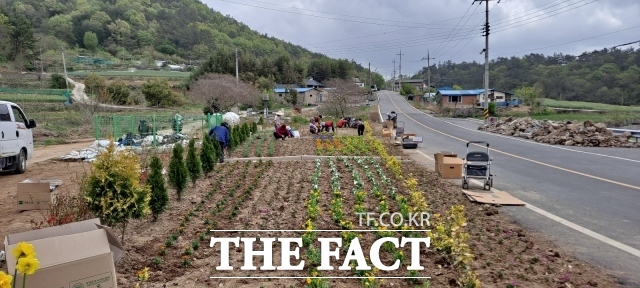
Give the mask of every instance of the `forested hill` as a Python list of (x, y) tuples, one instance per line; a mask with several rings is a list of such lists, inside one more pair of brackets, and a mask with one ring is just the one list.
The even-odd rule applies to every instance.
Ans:
[[(338, 67), (340, 62), (349, 66), (348, 77), (363, 70), (362, 66), (347, 60), (338, 61), (310, 51), (304, 48), (258, 32), (228, 16), (223, 15), (197, 0), (0, 0), (0, 38), (12, 40), (0, 42), (0, 62), (15, 62), (27, 69), (34, 69), (41, 48), (44, 52), (45, 67), (60, 65), (47, 60), (59, 54), (60, 45), (65, 46), (71, 56), (88, 55), (110, 60), (115, 63), (133, 61), (153, 64), (153, 59), (163, 59), (178, 64), (208, 60), (212, 54), (222, 53), (226, 56), (238, 47), (242, 62), (263, 67), (267, 74), (262, 76), (273, 76), (277, 82), (285, 74), (297, 80), (317, 73), (308, 66), (325, 66)], [(274, 61), (287, 58), (286, 71), (280, 71), (283, 67), (276, 67)], [(257, 73), (243, 76), (254, 79)], [(321, 75), (333, 77), (346, 75)]]
[[(532, 86), (538, 89), (539, 96), (559, 100), (570, 100), (596, 102), (613, 104), (640, 105), (640, 49), (629, 48), (624, 50), (618, 49), (606, 49), (584, 53), (578, 56), (559, 54), (547, 56), (540, 54), (530, 54), (522, 57), (500, 58), (490, 61), (490, 87), (494, 89), (512, 91), (523, 86)], [(483, 88), (484, 63), (471, 62), (455, 63), (449, 61), (431, 66), (432, 83), (437, 87), (458, 85), (465, 89)], [(426, 78), (427, 70), (425, 66), (414, 78)]]

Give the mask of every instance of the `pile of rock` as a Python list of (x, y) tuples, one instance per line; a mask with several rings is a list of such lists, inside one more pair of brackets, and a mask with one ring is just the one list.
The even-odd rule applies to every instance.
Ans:
[(539, 142), (557, 145), (574, 146), (601, 147), (633, 147), (640, 148), (640, 144), (636, 142), (628, 142), (631, 135), (628, 131), (622, 135), (616, 136), (602, 123), (594, 123), (588, 120), (582, 123), (570, 121), (564, 122), (558, 122), (546, 120), (534, 120), (530, 118), (521, 118), (508, 117), (499, 120), (488, 126), (480, 126), (479, 130), (511, 136), (529, 139)]

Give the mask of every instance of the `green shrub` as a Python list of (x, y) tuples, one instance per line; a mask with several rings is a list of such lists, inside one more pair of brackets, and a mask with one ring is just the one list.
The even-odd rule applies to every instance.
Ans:
[(137, 155), (129, 152), (122, 152), (116, 151), (114, 142), (111, 142), (105, 151), (98, 154), (95, 160), (91, 165), (91, 172), (82, 179), (81, 188), (89, 209), (107, 225), (111, 226), (122, 225), (122, 242), (124, 242), (125, 229), (129, 219), (139, 219), (147, 215), (149, 211), (149, 202), (151, 195), (149, 187), (140, 183), (141, 173)]
[(129, 104), (130, 100), (130, 90), (128, 86), (121, 80), (116, 81), (111, 83), (107, 85), (106, 91), (110, 98), (114, 103), (122, 105)]
[(58, 74), (52, 74), (50, 79), (49, 82), (49, 87), (52, 89), (66, 89), (67, 87), (66, 79), (62, 75)]
[(488, 111), (490, 116), (495, 116), (496, 114), (496, 104), (495, 102), (492, 102), (488, 103)]
[(183, 158), (184, 149), (181, 143), (176, 143), (172, 151), (172, 155), (169, 166), (169, 183), (176, 191), (179, 202), (181, 199), (182, 194), (186, 187), (189, 180), (189, 171), (188, 171)]
[(189, 172), (189, 176), (191, 180), (193, 185), (195, 186), (196, 181), (202, 177), (202, 163), (197, 156), (195, 144), (195, 139), (192, 138), (188, 143), (188, 147), (186, 163), (187, 168)]
[(172, 90), (167, 80), (165, 79), (150, 79), (143, 85), (142, 92), (149, 106), (167, 107), (176, 106), (182, 106), (184, 101), (180, 96), (175, 94)]
[(257, 125), (264, 125), (264, 120), (263, 116), (260, 116), (259, 120), (258, 121)]
[(154, 155), (151, 161), (150, 166), (150, 171), (149, 176), (147, 180), (147, 185), (149, 185), (151, 192), (151, 197), (149, 203), (153, 217), (153, 221), (156, 221), (158, 217), (161, 213), (165, 211), (169, 198), (167, 190), (165, 184), (165, 180), (162, 174), (163, 166), (161, 161), (158, 157)]

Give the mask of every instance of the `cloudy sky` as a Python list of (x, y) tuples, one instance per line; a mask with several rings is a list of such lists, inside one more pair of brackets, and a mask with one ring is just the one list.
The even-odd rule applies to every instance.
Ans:
[[(352, 59), (366, 66), (371, 63), (372, 70), (376, 70), (389, 79), (393, 73), (394, 65), (392, 61), (396, 59), (396, 70), (401, 61), (399, 54), (402, 49), (402, 75), (411, 75), (426, 65), (427, 49), (433, 63), (450, 60), (454, 62), (473, 61), (484, 63), (482, 30), (485, 18), (485, 3), (472, 5), (473, 0), (405, 0), (401, 1), (377, 0), (200, 0), (211, 8), (245, 23), (253, 29), (332, 57)], [(489, 1), (490, 42), (490, 58), (520, 56), (532, 53), (550, 54), (559, 53), (578, 55), (583, 52), (627, 43), (640, 40), (640, 0), (505, 0), (497, 1)], [(639, 47), (637, 43), (622, 48)]]

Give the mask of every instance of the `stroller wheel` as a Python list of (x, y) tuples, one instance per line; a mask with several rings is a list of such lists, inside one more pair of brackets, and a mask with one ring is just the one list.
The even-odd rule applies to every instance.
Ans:
[(468, 182), (463, 180), (462, 187), (464, 189), (469, 189), (469, 184)]
[(493, 177), (492, 179), (491, 177), (490, 182), (489, 188), (493, 187)]
[(485, 190), (491, 190), (491, 185), (489, 180), (485, 180), (483, 188)]

